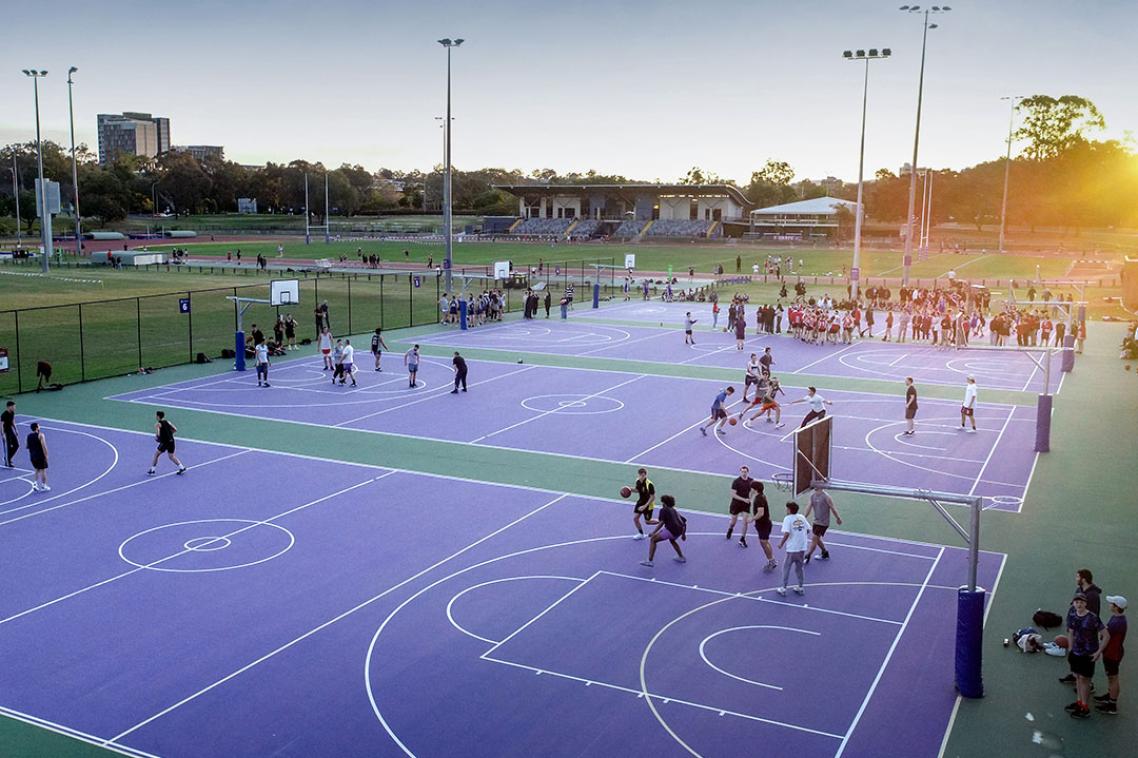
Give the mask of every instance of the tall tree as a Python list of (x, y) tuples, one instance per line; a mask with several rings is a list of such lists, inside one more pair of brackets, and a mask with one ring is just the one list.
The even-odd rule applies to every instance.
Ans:
[(1105, 128), (1105, 120), (1094, 104), (1089, 99), (1074, 95), (1066, 95), (1056, 98), (1045, 95), (1034, 95), (1019, 102), (1015, 109), (1025, 115), (1023, 125), (1012, 135), (1016, 139), (1026, 140), (1028, 144), (1024, 152), (1032, 160), (1042, 160), (1057, 157), (1077, 143), (1085, 141), (1084, 133)]

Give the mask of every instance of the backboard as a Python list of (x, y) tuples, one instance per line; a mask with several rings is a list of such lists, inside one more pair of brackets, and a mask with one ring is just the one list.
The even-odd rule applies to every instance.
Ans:
[(794, 476), (793, 492), (797, 496), (811, 489), (813, 480), (830, 480), (830, 467), (832, 447), (832, 436), (834, 417), (828, 415), (793, 432), (793, 458), (792, 469)]
[(299, 280), (275, 280), (271, 282), (270, 304), (274, 306), (282, 306), (297, 305), (299, 302)]

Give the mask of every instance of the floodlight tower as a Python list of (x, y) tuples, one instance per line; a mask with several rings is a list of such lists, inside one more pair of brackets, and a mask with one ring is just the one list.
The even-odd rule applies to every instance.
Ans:
[(891, 54), (891, 48), (860, 50), (855, 51), (847, 50), (842, 53), (845, 60), (864, 61), (865, 65), (863, 92), (863, 101), (859, 155), (858, 184), (855, 224), (853, 260), (850, 277), (850, 301), (857, 301), (859, 291), (861, 235), (863, 219), (863, 174), (869, 67), (870, 61), (888, 58)]
[(921, 113), (923, 97), (923, 81), (927, 44), (927, 32), (931, 29), (939, 28), (937, 24), (928, 22), (930, 14), (939, 14), (951, 11), (950, 6), (932, 6), (923, 10), (919, 5), (902, 5), (899, 10), (906, 13), (923, 13), (922, 28), (922, 46), (918, 93), (917, 111), (912, 162), (910, 168), (910, 183), (904, 252), (902, 286), (908, 286), (912, 260), (913, 236), (913, 222), (915, 206), (916, 183)]
[(1025, 99), (1025, 96), (1007, 96), (999, 98), (1004, 101), (1010, 101), (1010, 108), (1004, 183), (1002, 203), (1001, 207), (998, 252), (1002, 255), (1005, 251), (1006, 213), (1009, 187), (1012, 140), (1014, 121), (1014, 113), (1019, 101)]
[(447, 50), (447, 80), (445, 128), (445, 163), (444, 186), (444, 218), (445, 252), (444, 262), (445, 276), (445, 290), (451, 293), (453, 281), (452, 277), (453, 263), (453, 222), (451, 140), (451, 50), (463, 44), (464, 39), (443, 38), (437, 41)]
[(38, 96), (38, 80), (49, 75), (47, 70), (26, 69), (22, 72), (33, 80), (36, 129), (36, 141), (39, 187), (40, 216), (43, 251), (41, 258), (41, 270), (46, 274), (49, 270), (49, 259), (52, 249), (51, 218), (47, 203), (47, 195), (43, 169), (42, 150)]
[(77, 162), (75, 141), (73, 99), (72, 94), (73, 82), (72, 75), (78, 71), (77, 67), (71, 66), (68, 71), (67, 79), (70, 127), (71, 159), (73, 179), (75, 235), (76, 239), (76, 255), (80, 257), (82, 253), (81, 230), (81, 220), (79, 206), (79, 194), (77, 172)]

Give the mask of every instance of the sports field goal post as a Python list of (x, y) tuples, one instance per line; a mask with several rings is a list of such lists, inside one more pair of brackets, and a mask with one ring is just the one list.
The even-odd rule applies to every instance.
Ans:
[[(983, 697), (982, 658), (983, 627), (987, 591), (978, 585), (981, 520), (984, 499), (980, 496), (942, 492), (921, 488), (908, 488), (839, 481), (830, 477), (834, 417), (827, 415), (793, 431), (782, 439), (793, 438), (793, 461), (790, 473), (782, 475), (784, 481), (788, 475), (794, 484), (791, 489), (794, 496), (801, 495), (816, 487), (831, 491), (841, 491), (924, 501), (940, 514), (969, 549), (967, 584), (958, 589), (955, 657), (955, 686), (962, 696), (970, 698)], [(967, 526), (962, 525), (944, 506), (951, 503), (969, 507), (969, 518)]]

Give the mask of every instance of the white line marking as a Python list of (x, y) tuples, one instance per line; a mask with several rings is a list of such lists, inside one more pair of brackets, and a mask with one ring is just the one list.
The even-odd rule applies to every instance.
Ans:
[(107, 742), (102, 738), (34, 716), (29, 715), (0, 705), (0, 713), (11, 719), (32, 725), (50, 732), (57, 733), (87, 744), (98, 746), (116, 753), (137, 758), (159, 758), (159, 756), (126, 746)]
[(572, 595), (582, 588), (586, 586), (602, 572), (598, 571), (593, 574), (561, 596), (554, 602), (515, 630), (480, 656), (482, 659), (491, 654), (502, 645), (506, 643), (521, 632), (544, 616)]
[[(808, 368), (812, 367), (829, 359), (836, 357), (862, 343), (851, 343), (850, 345), (835, 352), (827, 353), (825, 356), (788, 373), (793, 374), (798, 374), (804, 371)], [(845, 378), (843, 377), (834, 377), (837, 378)]]
[(707, 666), (724, 676), (747, 684), (780, 692), (785, 691), (783, 687), (762, 682), (737, 675), (718, 666), (707, 657), (706, 646), (709, 641), (723, 634), (738, 631), (761, 629), (779, 630), (818, 637), (822, 634), (814, 631), (775, 625), (747, 625), (722, 629), (707, 636), (700, 642), (699, 653), (701, 658)]
[[(839, 739), (839, 735), (794, 724), (755, 716), (714, 706), (649, 692), (646, 696), (667, 703), (673, 703), (754, 721), (787, 728), (798, 731)], [(610, 683), (587, 679), (501, 659), (490, 658), (483, 656), (484, 660), (495, 663), (531, 671), (539, 675), (546, 675), (583, 683), (587, 686), (598, 686), (644, 697), (645, 693), (640, 690)]]
[(587, 579), (555, 575), (527, 575), (523, 576), (512, 576), (483, 582), (467, 587), (453, 596), (447, 604), (446, 609), (446, 616), (453, 627), (465, 635), (494, 646), (501, 644), (505, 640), (493, 640), (474, 633), (460, 625), (455, 619), (453, 613), (453, 607), (456, 601), (461, 597), (472, 591), (488, 586), (506, 582), (539, 579), (572, 581), (580, 583), (587, 581)]
[[(175, 471), (153, 477), (147, 477), (135, 482), (85, 496), (73, 501), (38, 510), (0, 522), (0, 526), (6, 525), (37, 516), (62, 508), (68, 507), (101, 497), (119, 492), (167, 477), (176, 475)], [(191, 471), (250, 452), (248, 449), (242, 449), (235, 453), (195, 464), (190, 469)]]
[[(432, 392), (428, 389), (428, 392), (414, 400), (351, 419), (346, 420), (333, 425), (333, 427), (341, 427), (367, 419), (440, 397), (444, 394), (449, 394), (452, 385), (448, 383), (442, 385)], [(539, 367), (535, 365), (527, 365), (520, 369), (516, 369), (500, 375), (476, 382), (472, 382), (470, 386), (481, 386), (497, 380), (530, 370)]]
[(895, 620), (862, 615), (814, 606), (801, 605), (789, 602), (772, 600), (759, 596), (750, 596), (731, 591), (726, 591), (678, 583), (602, 570), (596, 573), (625, 579), (681, 588), (736, 599), (780, 605), (796, 609), (841, 616), (885, 624), (898, 625), (903, 623)]
[(848, 728), (834, 757), (841, 758), (850, 738), (855, 730), (871, 699), (903, 635), (912, 616), (920, 602), (931, 578), (937, 567), (944, 552), (943, 546), (929, 569), (927, 574), (893, 640), (863, 701), (852, 722)]
[[(470, 441), (472, 443), (479, 443), (488, 438), (541, 419), (559, 412), (560, 408), (554, 408), (540, 413), (500, 429), (485, 434)], [(579, 399), (582, 403), (587, 401), (647, 377), (643, 373), (610, 387), (604, 388)]]
[(968, 493), (969, 497), (973, 495), (983, 478), (984, 473), (991, 461), (1014, 414), (1014, 408), (1007, 416), (999, 432), (996, 440), (985, 459), (983, 464), (972, 485)]
[(562, 494), (433, 564), (346, 611), (326, 621), (253, 661), (208, 685), (113, 737), (104, 744), (114, 743), (127, 735), (160, 718), (295, 645), (322, 630), (351, 615), (455, 558), (565, 498), (569, 494)]
[[(7, 617), (0, 620), (1, 625), (64, 601), (131, 575), (148, 569), (192, 552), (196, 549), (202, 549), (200, 545), (193, 548), (186, 548), (146, 564), (100, 581)], [(393, 469), (382, 475), (372, 478), (287, 510), (270, 518), (251, 522), (240, 528), (210, 539), (207, 545), (215, 541), (223, 541), (258, 526), (269, 525), (275, 520), (349, 492), (396, 473)]]

